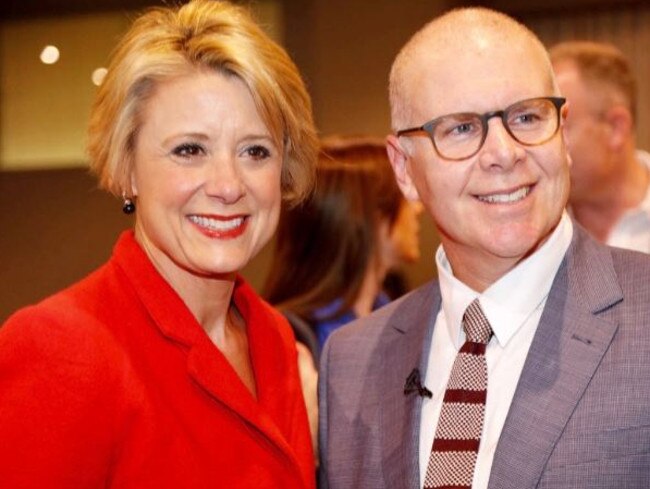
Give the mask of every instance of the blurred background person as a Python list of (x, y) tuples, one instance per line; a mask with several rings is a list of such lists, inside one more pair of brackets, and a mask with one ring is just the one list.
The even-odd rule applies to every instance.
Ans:
[(181, 7), (153, 9), (137, 19), (116, 49), (92, 111), (89, 132), (89, 154), (103, 188), (124, 199), (123, 211), (135, 214), (135, 229), (122, 234), (108, 263), (77, 284), (13, 315), (0, 331), (0, 486), (10, 488), (89, 488), (210, 487), (313, 488), (314, 468), (310, 437), (298, 373), (295, 340), (285, 319), (263, 301), (237, 273), (262, 249), (276, 229), (283, 197), (289, 202), (300, 202), (312, 185), (317, 146), (309, 99), (300, 76), (287, 54), (255, 25), (245, 10), (225, 2), (195, 0)]
[[(299, 339), (303, 339), (317, 359), (320, 350), (330, 333), (353, 319), (367, 315), (391, 300), (381, 287), (388, 272), (399, 269), (400, 264), (417, 261), (420, 257), (419, 238), (419, 216), (422, 204), (406, 202), (394, 179), (383, 140), (367, 137), (333, 136), (323, 140), (317, 167), (317, 180), (315, 192), (301, 204), (283, 211), (278, 229), (275, 252), (263, 295), (290, 318)], [(315, 334), (316, 345), (311, 337)]]
[(331, 332), (356, 318), (361, 317), (386, 304), (393, 298), (383, 290), (384, 282), (391, 272), (390, 291), (394, 296), (403, 293), (409, 288), (400, 271), (400, 264), (415, 262), (420, 258), (419, 221), (422, 205), (418, 202), (409, 202), (405, 200), (395, 181), (383, 140), (369, 137), (332, 136), (322, 141), (316, 172), (316, 188), (309, 198), (297, 206), (284, 208), (280, 219), (272, 264), (262, 294), (289, 319), (297, 338), (301, 379), (312, 435), (314, 450), (318, 451), (318, 430), (317, 369), (321, 348)]
[(650, 153), (636, 149), (636, 126), (637, 84), (630, 62), (620, 50), (609, 44), (584, 41), (568, 41), (556, 45), (550, 50), (553, 66), (561, 92), (568, 99), (568, 115), (566, 123), (567, 142), (572, 161), (571, 176), (570, 210), (577, 221), (599, 240), (611, 245), (650, 253)]

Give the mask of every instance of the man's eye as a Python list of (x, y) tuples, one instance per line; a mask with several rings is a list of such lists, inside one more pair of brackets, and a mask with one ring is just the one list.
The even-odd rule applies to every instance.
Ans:
[(451, 121), (447, 124), (444, 124), (439, 127), (441, 137), (446, 139), (450, 138), (467, 137), (471, 137), (481, 132), (480, 122), (469, 120), (464, 121)]
[(203, 155), (205, 152), (202, 146), (198, 144), (192, 143), (184, 143), (174, 148), (172, 152), (175, 155), (180, 157), (187, 158)]
[(520, 114), (515, 117), (515, 122), (521, 124), (529, 124), (534, 123), (539, 121), (540, 119), (539, 115), (531, 112), (532, 113), (526, 113)]
[(253, 159), (258, 160), (265, 159), (271, 156), (271, 152), (265, 147), (261, 145), (254, 145), (246, 148), (246, 154)]
[(466, 134), (470, 133), (474, 131), (474, 124), (469, 122), (465, 122), (467, 123), (463, 123), (459, 124), (452, 128), (450, 132), (454, 134)]

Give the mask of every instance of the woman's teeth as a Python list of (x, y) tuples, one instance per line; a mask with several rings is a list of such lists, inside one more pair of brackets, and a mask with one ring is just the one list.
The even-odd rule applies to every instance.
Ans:
[(196, 224), (202, 227), (207, 228), (211, 230), (218, 231), (227, 231), (235, 228), (239, 226), (243, 223), (244, 219), (243, 217), (239, 217), (227, 220), (220, 220), (199, 216), (193, 216), (193, 215), (188, 218)]

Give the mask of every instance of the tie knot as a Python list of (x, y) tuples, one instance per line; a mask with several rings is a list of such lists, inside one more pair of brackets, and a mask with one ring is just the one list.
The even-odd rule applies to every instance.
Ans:
[(467, 340), (474, 343), (480, 343), (487, 344), (489, 341), (493, 333), (490, 325), (480, 305), (478, 298), (477, 298), (468, 306), (463, 316), (462, 325), (467, 337)]

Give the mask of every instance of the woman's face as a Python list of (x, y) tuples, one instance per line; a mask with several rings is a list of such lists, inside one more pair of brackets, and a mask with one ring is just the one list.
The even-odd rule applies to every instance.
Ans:
[(414, 202), (403, 200), (400, 206), (399, 211), (391, 230), (390, 238), (393, 245), (398, 262), (416, 262), (420, 257), (420, 248), (419, 233), (420, 229), (419, 216), (424, 208), (420, 202)]
[(187, 75), (160, 82), (143, 108), (136, 141), (132, 191), (136, 198), (136, 237), (161, 273), (169, 280), (179, 273), (189, 272), (194, 275), (209, 277), (230, 275), (244, 267), (270, 239), (277, 225), (281, 201), (281, 171), (283, 159), (283, 148), (277, 146), (257, 111), (248, 88), (236, 77), (208, 71), (194, 71)]
[(394, 269), (406, 263), (411, 263), (420, 259), (420, 246), (419, 233), (420, 229), (419, 216), (423, 209), (422, 203), (402, 200), (397, 216), (392, 224), (387, 216), (380, 219), (378, 230), (379, 256), (379, 262), (384, 273)]

